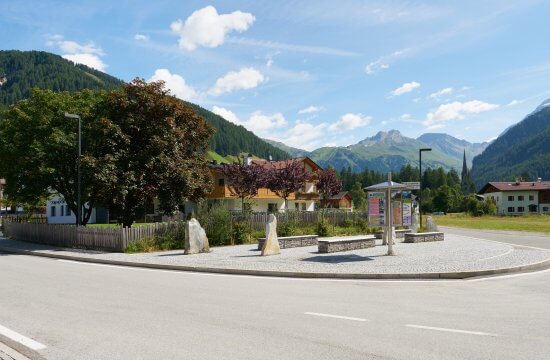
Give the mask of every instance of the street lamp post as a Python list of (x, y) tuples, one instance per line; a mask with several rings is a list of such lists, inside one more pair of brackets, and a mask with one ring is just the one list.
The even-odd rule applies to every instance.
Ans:
[(81, 226), (82, 222), (81, 217), (81, 142), (82, 144), (81, 137), (81, 117), (75, 114), (65, 113), (65, 117), (71, 119), (78, 119), (78, 147), (77, 170), (77, 204), (76, 223), (77, 227)]
[(429, 148), (422, 148), (420, 149), (419, 150), (419, 182), (420, 186), (418, 202), (419, 204), (420, 224), (421, 227), (422, 225), (422, 211), (421, 207), (422, 197), (422, 152), (426, 151), (430, 151), (433, 149)]

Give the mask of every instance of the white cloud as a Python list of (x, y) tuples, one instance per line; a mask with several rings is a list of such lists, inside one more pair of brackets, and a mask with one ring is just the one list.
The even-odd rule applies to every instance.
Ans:
[(83, 53), (81, 54), (70, 54), (62, 55), (62, 57), (73, 62), (77, 64), (82, 64), (94, 69), (104, 72), (107, 66), (97, 55), (91, 54), (87, 54)]
[(412, 115), (407, 113), (403, 114), (400, 117), (401, 120), (408, 120), (412, 119)]
[(382, 56), (376, 60), (371, 62), (365, 67), (365, 71), (368, 75), (372, 75), (378, 72), (378, 71), (387, 69), (390, 67), (390, 63), (398, 59), (406, 54), (410, 49), (403, 49), (394, 52), (388, 55)]
[(77, 64), (82, 64), (94, 69), (104, 72), (108, 66), (102, 61), (101, 57), (106, 55), (105, 54), (102, 49), (94, 44), (92, 41), (85, 44), (81, 44), (77, 42), (68, 40), (63, 40), (63, 36), (59, 34), (52, 35), (45, 35), (49, 39), (46, 43), (47, 46), (57, 46), (62, 53), (62, 57)]
[(236, 72), (229, 72), (217, 80), (214, 86), (209, 90), (209, 94), (216, 96), (229, 92), (242, 89), (250, 89), (256, 87), (265, 80), (264, 75), (254, 68), (244, 68)]
[(327, 127), (326, 123), (315, 124), (317, 125), (305, 122), (297, 122), (292, 128), (288, 129), (282, 139), (280, 138), (275, 140), (281, 141), (290, 146), (291, 146), (307, 150), (313, 150), (324, 142), (323, 137), (326, 133)]
[(166, 87), (170, 90), (173, 95), (181, 99), (186, 100), (193, 100), (198, 98), (199, 94), (190, 86), (185, 82), (184, 78), (177, 74), (173, 74), (167, 69), (157, 69), (152, 77), (147, 82), (159, 81), (161, 80), (165, 82)]
[(359, 113), (360, 114), (347, 113), (342, 116), (338, 121), (330, 125), (329, 128), (330, 131), (346, 131), (351, 130), (362, 127), (367, 126), (372, 118), (371, 116), (365, 116)]
[(324, 108), (319, 106), (313, 106), (313, 105), (306, 108), (300, 109), (298, 112), (298, 114), (306, 114), (319, 112), (324, 110)]
[(495, 109), (500, 106), (496, 104), (492, 104), (477, 100), (473, 100), (466, 102), (459, 102), (457, 101), (441, 105), (436, 109), (428, 113), (426, 119), (423, 123), (425, 126), (432, 127), (439, 123), (442, 123), (450, 120), (463, 119), (466, 115), (479, 113)]
[(428, 97), (434, 100), (439, 100), (440, 97), (448, 95), (451, 95), (453, 92), (454, 91), (452, 87), (449, 87), (442, 89), (429, 95)]
[(461, 92), (470, 90), (473, 88), (470, 86), (463, 86), (460, 91), (463, 91)]
[(94, 44), (92, 41), (86, 44), (80, 44), (74, 41), (61, 40), (61, 41), (56, 42), (56, 44), (62, 52), (70, 54), (94, 54), (102, 56), (105, 55), (102, 49)]
[(270, 115), (264, 114), (259, 111), (255, 111), (250, 117), (247, 121), (242, 124), (251, 131), (262, 136), (265, 136), (269, 134), (271, 130), (282, 127), (289, 124), (281, 113), (277, 113)]
[(228, 33), (232, 31), (242, 32), (247, 30), (256, 19), (252, 14), (239, 11), (235, 11), (229, 14), (218, 14), (217, 10), (212, 6), (208, 6), (193, 12), (185, 21), (177, 20), (171, 24), (171, 30), (180, 37), (179, 42), (180, 47), (189, 51), (195, 50), (199, 46), (203, 46), (213, 48), (223, 44)]
[(517, 105), (523, 102), (523, 100), (519, 100), (515, 99), (511, 101), (505, 106), (509, 107)]
[(413, 82), (405, 83), (400, 87), (396, 89), (394, 89), (391, 93), (392, 96), (399, 96), (408, 93), (421, 86), (420, 83), (419, 83), (415, 81), (411, 81)]
[(149, 36), (141, 34), (137, 34), (134, 36), (134, 40), (138, 41), (142, 41), (146, 42), (149, 41)]
[(435, 124), (433, 125), (428, 126), (427, 125), (426, 130), (433, 130), (440, 129), (446, 127), (446, 125), (444, 124)]
[(215, 106), (213, 106), (212, 111), (214, 113), (224, 118), (224, 119), (236, 124), (241, 125), (240, 121), (236, 115), (236, 114), (229, 110), (221, 107)]
[(214, 106), (213, 105), (212, 112), (221, 116), (225, 119), (235, 124), (243, 126), (257, 135), (261, 137), (266, 137), (271, 136), (274, 130), (289, 125), (282, 113), (265, 114), (260, 111), (253, 112), (248, 119), (244, 121), (240, 120), (235, 113), (225, 108)]

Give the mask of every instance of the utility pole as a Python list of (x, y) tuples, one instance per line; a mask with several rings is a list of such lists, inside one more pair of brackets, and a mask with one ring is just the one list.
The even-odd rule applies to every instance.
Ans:
[(418, 202), (419, 206), (420, 222), (420, 228), (422, 225), (422, 207), (421, 209), (422, 195), (422, 152), (426, 151), (430, 151), (433, 149), (429, 148), (422, 148), (420, 149), (419, 150), (419, 180), (420, 186)]
[(78, 142), (77, 165), (77, 202), (76, 223), (77, 228), (82, 225), (82, 216), (81, 212), (82, 207), (81, 200), (81, 152), (82, 148), (81, 125), (81, 117), (75, 114), (65, 113), (65, 117), (71, 119), (78, 119)]

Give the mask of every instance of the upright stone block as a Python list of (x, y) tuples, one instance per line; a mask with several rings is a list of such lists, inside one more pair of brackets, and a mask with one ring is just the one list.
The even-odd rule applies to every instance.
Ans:
[(438, 232), (438, 228), (436, 223), (431, 216), (428, 216), (427, 219), (427, 227), (426, 231), (429, 232)]
[(185, 251), (184, 254), (194, 254), (206, 252), (210, 252), (208, 239), (204, 230), (197, 219), (193, 218), (186, 223), (185, 243), (184, 244)]
[(409, 225), (409, 229), (411, 229), (413, 233), (414, 233), (418, 232), (419, 226), (420, 228), (419, 219), (419, 213), (417, 209), (418, 208), (416, 208), (412, 215), (412, 223), (410, 227)]
[(270, 214), (265, 230), (265, 234), (266, 240), (262, 248), (261, 256), (265, 256), (274, 255), (280, 254), (280, 247), (277, 235), (277, 220), (274, 214)]

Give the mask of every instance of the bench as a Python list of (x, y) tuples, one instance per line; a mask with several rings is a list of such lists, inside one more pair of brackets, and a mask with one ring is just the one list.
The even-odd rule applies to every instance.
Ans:
[[(299, 247), (318, 245), (317, 244), (318, 235), (301, 235), (297, 236), (280, 237), (278, 238), (279, 244), (281, 249)], [(258, 238), (258, 250), (261, 250), (266, 240), (265, 238)]]
[(366, 235), (364, 236), (336, 237), (327, 238), (323, 238), (318, 240), (318, 249), (319, 253), (328, 253), (360, 249), (369, 248), (375, 246), (375, 237), (372, 235)]
[[(396, 238), (402, 238), (408, 233), (412, 233), (412, 230), (410, 229), (398, 229), (400, 230), (395, 230)], [(378, 230), (377, 232), (376, 230), (375, 237), (378, 239), (382, 239), (383, 237), (383, 230)]]
[(444, 239), (444, 233), (442, 232), (428, 232), (424, 233), (411, 233), (405, 234), (405, 238), (404, 242), (407, 243), (430, 242), (435, 241), (443, 241)]

